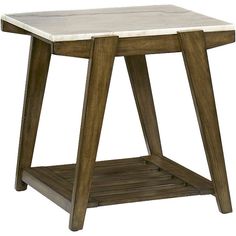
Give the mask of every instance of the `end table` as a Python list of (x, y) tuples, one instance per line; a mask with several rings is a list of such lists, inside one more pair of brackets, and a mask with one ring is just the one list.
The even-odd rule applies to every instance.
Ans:
[[(2, 16), (2, 31), (30, 35), (31, 41), (29, 60), (22, 120), (16, 176), (16, 191), (23, 191), (29, 185), (70, 213), (70, 229), (75, 231), (82, 229), (87, 208), (106, 205), (147, 200), (204, 194), (211, 194), (215, 196), (220, 212), (227, 213), (232, 211), (225, 165), (210, 72), (207, 54), (208, 49), (235, 42), (235, 32), (232, 24), (196, 13), (173, 5), (151, 6), (102, 9), (13, 14)], [(146, 54), (165, 53), (181, 52), (183, 56), (207, 159), (212, 180), (207, 179), (169, 159), (163, 155), (145, 56)], [(53, 166), (31, 167), (34, 147), (47, 77), (51, 54), (69, 56), (89, 59), (77, 159), (76, 164)], [(114, 60), (115, 56), (123, 56), (126, 63), (148, 151), (148, 156), (96, 162), (96, 156), (110, 82)]]

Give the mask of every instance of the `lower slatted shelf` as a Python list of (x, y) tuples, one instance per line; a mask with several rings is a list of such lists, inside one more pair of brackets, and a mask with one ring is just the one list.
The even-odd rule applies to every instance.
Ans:
[[(163, 169), (151, 162), (147, 161), (147, 158), (138, 157), (140, 158), (132, 158), (97, 162), (95, 167), (89, 201), (89, 207), (140, 201), (193, 195), (213, 193), (211, 187), (202, 194), (201, 190), (191, 185), (184, 180)], [(23, 173), (23, 181), (25, 182), (40, 192), (48, 198), (69, 212), (70, 212), (70, 208), (74, 178), (75, 168), (75, 164), (66, 165), (43, 167), (35, 167), (27, 169)], [(204, 182), (203, 177), (199, 177), (200, 181)]]

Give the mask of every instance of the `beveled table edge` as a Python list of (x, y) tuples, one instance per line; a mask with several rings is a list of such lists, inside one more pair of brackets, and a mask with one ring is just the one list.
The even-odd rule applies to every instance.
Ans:
[[(79, 34), (67, 35), (66, 34), (60, 35), (54, 35), (38, 29), (29, 25), (23, 23), (5, 14), (1, 16), (2, 20), (12, 24), (29, 32), (47, 40), (53, 42), (77, 41), (82, 40), (87, 40), (93, 37), (100, 37), (119, 36), (119, 38), (126, 38), (151, 36), (168, 35), (176, 34), (180, 31), (196, 31), (203, 30), (204, 32), (227, 31), (231, 31), (235, 29), (234, 25), (230, 23), (222, 24), (223, 25), (203, 26), (185, 27), (181, 27), (162, 29), (154, 29), (127, 31), (104, 32), (94, 33)], [(133, 36), (129, 36), (131, 31)]]

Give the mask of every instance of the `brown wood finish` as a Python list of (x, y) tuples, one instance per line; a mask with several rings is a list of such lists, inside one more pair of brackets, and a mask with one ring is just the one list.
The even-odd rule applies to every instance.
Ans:
[[(181, 50), (177, 35), (176, 34), (170, 35), (150, 36), (140, 37), (120, 38), (119, 41), (116, 56), (120, 56), (141, 55), (148, 54), (165, 53), (180, 52)], [(57, 55), (61, 55), (77, 57), (88, 58), (91, 46), (91, 40), (82, 40), (80, 41), (72, 41), (58, 42), (54, 42), (53, 45), (52, 53)], [(208, 49), (235, 42), (235, 31), (221, 31), (219, 32), (205, 32), (206, 42), (206, 46)]]
[(155, 110), (150, 83), (147, 66), (145, 55), (138, 55), (134, 56), (126, 56), (125, 59), (131, 83), (132, 88), (142, 127), (148, 151), (150, 155), (162, 154), (161, 142), (160, 139), (159, 132)]
[(31, 165), (33, 153), (37, 132), (40, 115), (46, 83), (51, 54), (50, 45), (38, 39), (32, 37), (31, 42), (29, 60), (27, 76), (25, 92), (24, 105), (23, 109), (21, 129), (19, 146), (18, 157), (18, 161), (16, 173), (16, 184), (15, 186), (17, 191), (25, 190), (27, 186), (22, 180), (22, 174), (23, 170), (30, 167)]
[(231, 203), (226, 172), (223, 151), (220, 134), (214, 97), (209, 66), (206, 48), (206, 43), (203, 31), (197, 31), (195, 32), (181, 32), (178, 34), (188, 77), (193, 99), (198, 119), (200, 129), (207, 159), (215, 192), (215, 194), (219, 208), (222, 213), (227, 213), (232, 211)]
[[(148, 200), (186, 196), (192, 195), (207, 194), (213, 193), (213, 189), (212, 184), (208, 180), (185, 168), (173, 162), (166, 158), (155, 157), (153, 162), (151, 156), (146, 157), (132, 158), (116, 160), (104, 161), (96, 162), (94, 170), (89, 198), (87, 207), (94, 207), (106, 205)], [(64, 165), (45, 167), (37, 167), (29, 168), (23, 172), (23, 180), (38, 191), (57, 204), (69, 212), (73, 186), (75, 179), (75, 174), (76, 164)], [(175, 170), (175, 164), (177, 167)]]
[(71, 203), (72, 189), (71, 187), (68, 191), (68, 186), (66, 181), (58, 176), (54, 176), (53, 172), (49, 172), (49, 167), (48, 169), (44, 167), (42, 168), (29, 168), (23, 171), (22, 178), (23, 181), (49, 199), (69, 213), (70, 213), (71, 209)]
[(162, 169), (172, 174), (178, 178), (193, 186), (197, 189), (198, 189), (201, 194), (208, 193), (209, 193), (209, 189), (213, 195), (214, 191), (212, 182), (205, 178), (192, 171), (173, 161), (165, 157), (160, 155), (159, 156), (155, 156), (145, 157), (145, 160), (149, 161), (158, 166)]
[(85, 94), (83, 111), (78, 152), (75, 176), (75, 180), (72, 198), (72, 205), (70, 221), (70, 230), (77, 230), (82, 229), (88, 201), (90, 188), (96, 156), (99, 140), (105, 108), (109, 87), (112, 70), (118, 41), (118, 37), (115, 36), (111, 37), (93, 38), (93, 45), (89, 62), (87, 80)]
[(53, 43), (47, 39), (39, 36), (39, 35), (32, 33), (22, 28), (16, 26), (8, 22), (1, 20), (1, 30), (5, 32), (20, 34), (25, 35), (29, 35), (42, 41), (46, 43), (51, 45), (51, 53), (53, 50)]
[(1, 30), (5, 32), (13, 33), (22, 34), (30, 35), (31, 34), (27, 31), (12, 24), (3, 20), (1, 20)]

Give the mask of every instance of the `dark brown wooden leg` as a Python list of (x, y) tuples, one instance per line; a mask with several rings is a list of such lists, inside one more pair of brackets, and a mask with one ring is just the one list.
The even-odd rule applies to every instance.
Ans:
[(51, 54), (51, 50), (50, 45), (36, 38), (32, 37), (31, 42), (29, 60), (25, 92), (24, 105), (23, 109), (21, 129), (19, 147), (18, 156), (18, 160), (16, 174), (16, 182), (15, 187), (17, 191), (21, 191), (26, 189), (27, 185), (22, 181), (22, 174), (23, 170), (31, 166), (32, 159), (40, 115), (43, 99), (47, 76), (50, 60)]
[(214, 187), (215, 194), (219, 208), (222, 213), (228, 213), (232, 211), (230, 196), (229, 191), (226, 171), (220, 133), (217, 116), (216, 108), (209, 67), (204, 34), (201, 30), (194, 32), (184, 32), (178, 33), (180, 43), (187, 72), (190, 86), (193, 98), (198, 119), (204, 146), (212, 179)]
[(74, 231), (82, 229), (87, 208), (92, 176), (96, 158), (97, 151), (100, 135), (105, 108), (109, 87), (113, 64), (118, 41), (118, 37), (114, 36), (115, 37), (94, 38), (88, 69), (88, 73), (85, 94), (84, 103), (79, 143), (75, 177), (72, 198), (70, 222), (70, 229)]
[(137, 55), (133, 56), (126, 56), (125, 59), (130, 79), (139, 115), (145, 139), (149, 154), (152, 155), (158, 154), (162, 154), (162, 150), (161, 145), (159, 133), (157, 121), (155, 110), (150, 83), (147, 66), (145, 55)]

